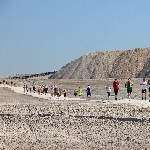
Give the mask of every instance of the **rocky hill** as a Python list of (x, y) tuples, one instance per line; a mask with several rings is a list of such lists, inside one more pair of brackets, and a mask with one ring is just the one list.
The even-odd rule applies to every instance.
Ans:
[(48, 78), (52, 79), (88, 79), (109, 78), (125, 78), (132, 77), (130, 78), (141, 77), (150, 77), (150, 48), (134, 48), (136, 49), (128, 50), (107, 51), (100, 51), (82, 56), (79, 58), (67, 64), (55, 73)]

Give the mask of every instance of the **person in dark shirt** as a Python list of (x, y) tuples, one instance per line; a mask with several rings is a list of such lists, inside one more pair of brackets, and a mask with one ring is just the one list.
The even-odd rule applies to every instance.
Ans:
[(115, 100), (117, 100), (117, 96), (119, 89), (120, 84), (118, 80), (116, 78), (114, 82), (113, 81), (113, 85), (115, 96)]
[(90, 96), (91, 98), (91, 88), (89, 84), (86, 91), (87, 91), (87, 97), (89, 97)]

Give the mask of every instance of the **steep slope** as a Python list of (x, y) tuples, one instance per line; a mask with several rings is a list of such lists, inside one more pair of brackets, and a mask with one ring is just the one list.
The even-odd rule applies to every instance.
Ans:
[(135, 48), (137, 49), (130, 50), (126, 50), (108, 51), (102, 52), (100, 51), (86, 55), (82, 56), (79, 58), (69, 63), (65, 66), (64, 66), (57, 72), (50, 76), (50, 79), (55, 79), (53, 78), (60, 79), (87, 79), (108, 78), (110, 77), (115, 78), (119, 78), (138, 77), (142, 77), (149, 76), (150, 71), (149, 66), (150, 68), (150, 48)]
[(150, 77), (150, 58), (148, 58), (148, 59), (144, 65), (143, 69), (137, 74), (137, 77)]

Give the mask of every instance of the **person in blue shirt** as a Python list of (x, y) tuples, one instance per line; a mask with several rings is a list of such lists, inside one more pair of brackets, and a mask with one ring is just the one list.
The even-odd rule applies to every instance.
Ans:
[(91, 98), (91, 88), (89, 84), (86, 91), (87, 91), (87, 97), (89, 97), (90, 96)]

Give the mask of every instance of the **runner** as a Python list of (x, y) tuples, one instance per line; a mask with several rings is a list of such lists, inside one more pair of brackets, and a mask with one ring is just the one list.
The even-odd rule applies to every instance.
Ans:
[(45, 95), (48, 93), (48, 86), (45, 85), (44, 91)]
[(117, 100), (117, 96), (120, 84), (118, 80), (116, 78), (114, 82), (113, 81), (113, 85), (115, 96), (115, 100)]
[(129, 78), (127, 82), (125, 84), (126, 89), (127, 88), (128, 97), (130, 100), (130, 96), (132, 92), (132, 88), (133, 84), (130, 78)]
[(5, 80), (3, 80), (3, 84), (5, 84)]
[(149, 92), (149, 103), (150, 101), (150, 81), (149, 79), (147, 84), (149, 89), (148, 88)]
[(61, 88), (57, 88), (57, 97), (60, 97), (60, 90), (59, 89)]
[(42, 96), (43, 92), (43, 86), (41, 86), (40, 89), (40, 93)]
[[(66, 90), (65, 89), (63, 90), (64, 98), (67, 98), (66, 97)], [(64, 100), (65, 100), (66, 99), (64, 99)]]
[(54, 87), (52, 85), (51, 90), (51, 95), (53, 98), (54, 94)]
[[(146, 100), (146, 89), (147, 87), (146, 86), (147, 86), (147, 81), (145, 80), (145, 78), (143, 78), (143, 81), (139, 84), (142, 85), (142, 101), (144, 98), (145, 97), (145, 100)], [(145, 96), (143, 97), (143, 96)]]
[(54, 97), (57, 95), (58, 89), (56, 85), (54, 88)]
[(74, 93), (75, 98), (77, 95), (77, 90), (75, 88)]
[[(28, 92), (28, 86), (26, 85), (25, 89), (27, 90), (25, 91)], [(27, 94), (28, 93), (26, 93), (26, 94)]]
[(77, 93), (78, 91), (78, 93), (79, 98), (82, 94), (82, 90), (79, 86)]
[(33, 93), (35, 93), (36, 89), (34, 85), (33, 86)]
[(46, 96), (47, 90), (46, 85), (44, 86), (43, 84), (43, 94), (45, 94)]
[(11, 86), (13, 86), (13, 81), (11, 81)]
[(86, 91), (87, 91), (87, 99), (90, 95), (91, 98), (91, 88), (89, 84)]
[(32, 89), (31, 85), (29, 89), (30, 91), (31, 94)]
[(111, 87), (109, 86), (107, 86), (106, 89), (108, 96), (108, 101), (110, 96), (111, 91)]
[(59, 93), (59, 95), (60, 97), (62, 93), (62, 89), (60, 88), (58, 89)]
[(41, 89), (42, 88), (38, 87), (38, 95), (40, 95), (41, 91)]
[(24, 91), (25, 94), (26, 87), (25, 84), (23, 87)]
[(45, 87), (46, 86), (42, 85), (43, 91), (42, 93), (44, 94), (45, 92)]

